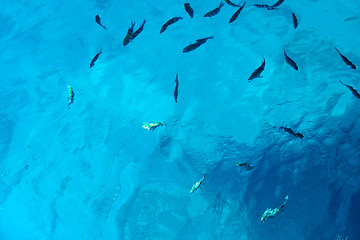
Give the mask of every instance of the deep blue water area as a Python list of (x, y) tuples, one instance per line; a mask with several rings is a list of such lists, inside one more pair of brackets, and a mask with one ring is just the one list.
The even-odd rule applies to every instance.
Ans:
[[(240, 8), (226, 3), (211, 17), (202, 17), (220, 5), (219, 0), (185, 2), (176, 0), (150, 1), (81, 0), (63, 1), (18, 0), (4, 1), (0, 1), (0, 52), (1, 76), (0, 101), (0, 239), (9, 240), (75, 239), (134, 240), (172, 239), (305, 240), (359, 240), (360, 233), (360, 1), (287, 0), (271, 9), (276, 0), (248, 0), (235, 21), (229, 23), (230, 18)], [(184, 3), (189, 3), (194, 11), (193, 19), (185, 10)], [(160, 35), (160, 28), (173, 17), (182, 17), (171, 22)], [(267, 209), (277, 213), (262, 221)], [(285, 58), (284, 50), (299, 68)], [(294, 29), (293, 12), (299, 21)], [(97, 14), (100, 18), (102, 26), (94, 21)], [(231, 1), (241, 7), (244, 1)], [(261, 9), (253, 4), (269, 5)], [(134, 35), (145, 19), (144, 27)]]

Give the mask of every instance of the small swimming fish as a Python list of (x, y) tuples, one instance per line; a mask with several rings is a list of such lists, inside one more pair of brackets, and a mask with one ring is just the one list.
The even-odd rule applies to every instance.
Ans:
[(244, 7), (245, 5), (245, 1), (241, 7), (240, 5), (240, 7), (232, 16), (229, 21), (229, 23), (231, 23), (235, 21)]
[(106, 27), (101, 24), (100, 16), (98, 15), (95, 16), (96, 23), (100, 24), (99, 25), (105, 29), (108, 29)]
[(198, 189), (204, 180), (205, 178), (205, 174), (200, 180), (193, 185), (190, 191), (190, 194), (194, 192), (194, 191)]
[(153, 122), (151, 123), (145, 123), (142, 127), (147, 130), (152, 131), (153, 131), (157, 128), (161, 126), (163, 126), (167, 124), (164, 122)]
[(286, 62), (292, 67), (296, 70), (298, 70), (298, 68), (295, 62), (296, 61), (294, 61), (286, 54), (285, 49), (284, 47), (284, 54)]
[(260, 75), (263, 71), (265, 67), (265, 59), (263, 56), (263, 61), (260, 67), (257, 68), (251, 75), (248, 80), (250, 82), (254, 79), (260, 77)]
[(175, 23), (181, 19), (184, 19), (181, 17), (174, 17), (169, 20), (161, 27), (160, 34), (164, 32), (167, 28), (169, 26)]
[(100, 51), (100, 52), (95, 55), (92, 60), (90, 64), (90, 68), (92, 68), (99, 57), (102, 52), (102, 48)]
[(252, 170), (253, 168), (249, 163), (245, 162), (241, 163), (236, 163), (234, 164), (240, 167), (243, 167), (244, 168), (248, 171)]
[(278, 214), (279, 214), (280, 210), (282, 210), (286, 204), (288, 200), (288, 196), (286, 196), (284, 201), (282, 205), (278, 208), (270, 209), (272, 208), (267, 208), (264, 212), (261, 218), (261, 221), (264, 222), (269, 218), (273, 218), (274, 217)]
[(128, 29), (127, 33), (123, 41), (123, 46), (125, 46), (132, 40), (133, 36), (133, 30), (135, 25), (135, 21), (134, 23), (132, 20), (131, 25)]
[(253, 5), (259, 8), (264, 8), (268, 10), (274, 10), (284, 2), (284, 0), (278, 0), (276, 3), (270, 6), (266, 4), (255, 4)]
[(210, 37), (208, 37), (196, 40), (196, 42), (187, 46), (183, 49), (183, 53), (189, 52), (194, 50), (201, 46), (203, 44), (209, 39), (213, 39), (214, 37), (212, 36)]
[(298, 20), (295, 14), (296, 13), (292, 13), (292, 16), (294, 29), (296, 29), (298, 25)]
[(229, 5), (235, 7), (242, 7), (239, 5), (237, 5), (233, 3), (229, 0), (223, 0)]
[(282, 130), (289, 133), (298, 138), (302, 139), (304, 137), (303, 134), (299, 133), (295, 133), (291, 128), (283, 127), (279, 127), (279, 130)]
[(131, 40), (135, 39), (143, 30), (144, 26), (146, 22), (146, 20), (144, 20), (142, 24), (132, 35), (132, 39)]
[(69, 84), (68, 87), (68, 96), (69, 94), (68, 99), (68, 108), (70, 109), (71, 106), (74, 100), (74, 96), (75, 96), (74, 92), (71, 86)]
[(192, 19), (194, 15), (194, 12), (190, 5), (190, 3), (185, 3), (184, 6), (186, 11), (189, 15)]
[(345, 64), (349, 66), (353, 69), (356, 69), (356, 66), (350, 61), (342, 54), (341, 54), (339, 50), (335, 47), (335, 49), (340, 55)]
[(276, 9), (271, 6), (264, 4), (254, 4), (254, 6), (256, 6), (258, 8), (264, 8), (268, 10), (272, 10)]
[(269, 6), (270, 5), (262, 4), (254, 4), (255, 7), (260, 8), (268, 8)]
[(344, 84), (341, 80), (339, 80), (340, 82), (341, 83), (349, 89), (356, 98), (360, 99), (360, 94), (356, 91), (358, 90), (355, 90), (352, 86)]
[(177, 73), (175, 81), (176, 85), (174, 91), (174, 97), (176, 104), (177, 102), (179, 90), (178, 89), (179, 84), (178, 77), (178, 73)]
[(224, 6), (224, 2), (221, 1), (218, 7), (208, 12), (203, 16), (206, 17), (212, 17), (218, 14), (223, 6)]
[(271, 7), (275, 8), (281, 5), (284, 1), (285, 0), (278, 0), (275, 4), (271, 6)]

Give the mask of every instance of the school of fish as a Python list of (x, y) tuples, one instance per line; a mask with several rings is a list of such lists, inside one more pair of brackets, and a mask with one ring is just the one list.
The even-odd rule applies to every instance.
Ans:
[[(219, 14), (225, 3), (231, 7), (236, 8), (235, 13), (230, 18), (228, 22), (231, 24), (238, 19), (246, 5), (246, 1), (241, 4), (234, 3), (229, 0), (222, 1), (214, 8), (205, 13), (203, 17), (208, 18), (212, 18)], [(138, 37), (143, 30), (147, 21), (143, 19), (143, 21), (137, 30), (134, 29), (136, 24), (134, 21), (131, 21), (122, 43), (124, 47), (125, 47), (137, 37)], [(160, 27), (160, 33), (164, 38), (168, 34), (163, 32), (169, 29), (175, 29), (177, 24), (184, 18), (181, 16), (174, 16), (163, 23)], [(210, 36), (198, 39), (183, 48), (183, 53), (189, 53), (197, 49), (202, 46), (207, 42), (215, 38), (214, 36)], [(258, 67), (253, 70), (248, 79), (249, 84), (256, 79), (261, 78), (264, 71), (265, 71), (266, 61), (264, 56), (262, 56), (262, 62)], [(281, 7), (285, 0), (279, 0), (271, 5), (263, 4), (259, 3), (252, 6), (264, 10), (274, 11)], [(283, 49), (285, 63), (289, 65), (294, 71), (302, 71), (301, 65), (300, 69), (294, 59), (290, 57), (286, 51), (285, 45)], [(282, 132), (285, 132), (300, 140), (304, 138), (303, 134), (295, 131), (288, 127), (281, 126), (279, 127), (272, 127)], [(336, 46), (334, 49), (338, 54), (342, 61), (352, 70), (356, 70), (355, 64), (348, 59)], [(159, 122), (145, 123), (142, 127), (153, 132), (158, 126), (165, 126), (167, 123)], [(179, 73), (177, 73), (175, 77), (175, 87), (173, 93), (175, 103), (178, 103), (179, 99)], [(344, 83), (341, 79), (339, 82), (349, 90), (355, 98), (360, 99), (360, 95), (354, 87)], [(193, 19), (196, 13), (189, 3), (184, 3), (184, 9), (191, 19)], [(297, 17), (292, 10), (289, 14), (289, 18), (291, 16), (294, 32), (299, 26), (299, 22)], [(69, 95), (68, 100), (68, 109), (73, 104), (75, 95), (71, 86), (68, 86), (68, 91)], [(197, 182), (193, 186), (189, 192), (192, 193), (201, 187), (205, 179), (205, 173), (204, 176)], [(247, 162), (242, 163), (235, 163), (235, 165), (249, 171), (255, 168)], [(102, 48), (92, 59), (90, 63), (90, 68), (94, 67), (99, 58), (102, 53)], [(99, 26), (105, 30), (109, 29), (103, 25), (100, 16), (96, 14), (95, 21)]]
[[(241, 4), (234, 3), (229, 0), (220, 1), (218, 6), (204, 14), (203, 17), (211, 18), (219, 14), (221, 10), (225, 3), (232, 7), (238, 8), (234, 14), (233, 14), (229, 20), (229, 23), (233, 23), (237, 19), (244, 8), (246, 3), (245, 1)], [(145, 24), (147, 20), (144, 20), (138, 29), (134, 32), (135, 22), (131, 21), (131, 23), (125, 36), (123, 40), (123, 46), (125, 47), (139, 35), (144, 29)], [(205, 43), (210, 39), (214, 39), (214, 35), (209, 37), (207, 37), (195, 40), (195, 42), (188, 45), (183, 48), (183, 53), (187, 53), (193, 51), (201, 46)], [(265, 58), (266, 57), (262, 56), (263, 60), (260, 66), (253, 71), (248, 79), (249, 83), (250, 82), (257, 78), (260, 78), (262, 73), (265, 69)], [(270, 10), (275, 10), (279, 8), (284, 2), (284, 0), (279, 0), (272, 5), (262, 4), (254, 4), (254, 6), (261, 9)], [(184, 17), (177, 16), (170, 19), (163, 24), (160, 29), (160, 34), (164, 33), (170, 25), (174, 25)], [(299, 70), (298, 66), (294, 60), (288, 56), (284, 46), (284, 56), (285, 62), (295, 70), (297, 71)], [(352, 69), (356, 69), (356, 66), (335, 47), (335, 49), (338, 53), (345, 64), (349, 66)], [(186, 12), (187, 12), (191, 19), (194, 17), (194, 10), (189, 3), (184, 3), (184, 8)], [(177, 102), (179, 91), (179, 86), (178, 73), (176, 76), (176, 84), (175, 88), (174, 93), (175, 102)], [(297, 18), (294, 12), (290, 12), (292, 19), (294, 29), (297, 29), (299, 23)], [(90, 64), (90, 68), (92, 68), (102, 52), (102, 48), (100, 52), (95, 55)], [(104, 29), (107, 29), (102, 23), (99, 15), (96, 15), (95, 18), (96, 23)], [(354, 94), (356, 91), (352, 86), (346, 85), (341, 82), (345, 86), (352, 91), (353, 95), (358, 98), (358, 95)]]

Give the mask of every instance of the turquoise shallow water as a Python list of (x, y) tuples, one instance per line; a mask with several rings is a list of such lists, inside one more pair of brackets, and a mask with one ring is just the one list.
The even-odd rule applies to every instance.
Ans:
[[(271, 1), (248, 1), (235, 23), (227, 23), (237, 8), (225, 4), (219, 14), (210, 19), (201, 16), (219, 5), (219, 1), (189, 2), (196, 13), (193, 19), (188, 16), (181, 1), (89, 1), (81, 0), (53, 2), (19, 0), (0, 2), (0, 39), (2, 75), (0, 96), (0, 239), (240, 239), (339, 239), (359, 239), (360, 195), (360, 132), (359, 117), (360, 101), (339, 80), (360, 91), (360, 73), (344, 64), (334, 47), (360, 68), (360, 21), (359, 17), (360, 1), (286, 1), (276, 10), (270, 11), (253, 7), (257, 3), (272, 5)], [(148, 20), (142, 33), (125, 47), (121, 44), (132, 21), (139, 27), (144, 19)], [(266, 209), (280, 207), (287, 195), (289, 201), (276, 217), (261, 223), (261, 216)], [(215, 36), (193, 52), (183, 53), (183, 48), (198, 39)], [(249, 75), (261, 64), (263, 55), (267, 62), (261, 78), (248, 82)], [(167, 125), (150, 132), (141, 127), (145, 122), (165, 121)], [(160, 34), (160, 27), (175, 15), (184, 17)], [(299, 72), (286, 64), (283, 53), (284, 47), (289, 56), (297, 62)], [(279, 129), (282, 125), (305, 135), (301, 140)], [(179, 102), (174, 102), (175, 75), (179, 73)], [(68, 110), (68, 85), (72, 86), (76, 97)], [(190, 195), (190, 188), (205, 175), (205, 179), (197, 190)], [(254, 169), (248, 171), (234, 163), (249, 162)], [(299, 22), (298, 29), (293, 28), (291, 12), (295, 12)], [(89, 68), (90, 61), (102, 48), (102, 53), (93, 67)], [(98, 13), (107, 30), (94, 23)]]

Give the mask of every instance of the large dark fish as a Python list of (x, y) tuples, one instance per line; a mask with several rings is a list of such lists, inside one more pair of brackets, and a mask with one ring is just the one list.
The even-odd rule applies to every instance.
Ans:
[(260, 67), (257, 68), (251, 75), (248, 80), (250, 82), (254, 79), (260, 77), (260, 75), (263, 71), (265, 67), (265, 59), (263, 56), (263, 61)]
[(179, 83), (178, 79), (178, 75), (177, 73), (175, 81), (176, 85), (174, 91), (174, 97), (176, 104), (177, 102), (179, 90), (178, 89)]
[(168, 26), (169, 26), (175, 23), (181, 19), (184, 19), (181, 17), (174, 17), (169, 20), (161, 27), (160, 34), (166, 30)]
[(96, 23), (100, 24), (99, 25), (105, 29), (108, 29), (106, 27), (101, 24), (100, 16), (98, 15), (95, 16)]
[(132, 20), (131, 25), (128, 29), (127, 33), (123, 41), (123, 46), (126, 46), (133, 38), (133, 30), (135, 25), (135, 21), (134, 23)]
[(229, 5), (235, 7), (239, 7), (241, 6), (233, 3), (229, 0), (223, 0)]
[(201, 46), (203, 44), (209, 39), (213, 39), (214, 37), (212, 36), (210, 37), (204, 38), (196, 40), (196, 42), (187, 46), (183, 49), (183, 53), (189, 52), (194, 50)]
[(185, 3), (184, 6), (186, 11), (189, 15), (192, 19), (194, 15), (194, 12), (190, 5), (190, 3)]
[(241, 7), (240, 5), (240, 7), (232, 16), (229, 21), (229, 23), (231, 23), (236, 20), (240, 13), (244, 7), (245, 5), (245, 1)]
[(292, 13), (292, 16), (294, 29), (296, 29), (298, 25), (298, 20), (295, 14), (296, 13)]
[(271, 6), (271, 7), (275, 8), (281, 5), (284, 1), (285, 0), (278, 0), (275, 4)]
[(285, 47), (284, 49), (284, 54), (286, 62), (292, 67), (296, 70), (298, 70), (298, 68), (295, 62), (296, 61), (294, 61), (286, 54)]
[(221, 1), (218, 7), (208, 12), (203, 16), (206, 17), (212, 17), (218, 14), (223, 6), (224, 6), (224, 2)]
[(132, 39), (131, 40), (135, 39), (143, 30), (144, 26), (146, 22), (146, 20), (144, 20), (142, 24), (132, 35)]
[(340, 55), (342, 59), (345, 63), (345, 64), (349, 66), (353, 69), (356, 69), (356, 66), (343, 55), (341, 54), (339, 50), (335, 47), (335, 49)]
[(90, 64), (90, 68), (92, 68), (100, 55), (102, 53), (102, 49), (101, 48), (100, 52), (95, 55), (92, 60)]
[(341, 83), (349, 89), (356, 98), (360, 99), (360, 94), (356, 91), (358, 90), (355, 90), (352, 86), (344, 84), (341, 80), (339, 80), (340, 82)]
[(279, 127), (279, 130), (284, 130), (284, 131), (289, 133), (294, 136), (301, 139), (304, 137), (303, 134), (299, 133), (295, 133), (291, 128), (283, 127)]

